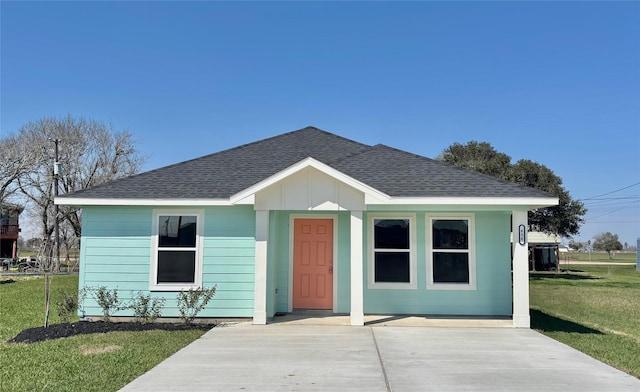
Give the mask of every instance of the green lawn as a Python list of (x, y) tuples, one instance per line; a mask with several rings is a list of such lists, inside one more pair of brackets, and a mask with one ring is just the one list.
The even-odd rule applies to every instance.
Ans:
[(603, 262), (625, 262), (636, 263), (636, 252), (615, 252), (609, 259), (609, 255), (605, 252), (591, 252), (591, 254), (584, 252), (569, 252), (565, 253), (561, 253), (560, 257), (561, 263), (565, 261), (580, 261)]
[(640, 378), (640, 308), (640, 272), (636, 271), (635, 266), (579, 265), (572, 265), (569, 271), (558, 273), (531, 273), (530, 298), (531, 303), (532, 327), (549, 336), (628, 373)]
[[(200, 330), (176, 331), (113, 332), (105, 334), (85, 335), (31, 344), (11, 344), (5, 342), (24, 329), (43, 325), (44, 315), (43, 290), (43, 278), (37, 277), (0, 285), (0, 391), (116, 391), (204, 333)], [(59, 289), (77, 293), (78, 276), (54, 276), (53, 283), (54, 304)], [(51, 324), (60, 322), (54, 307), (51, 316)]]

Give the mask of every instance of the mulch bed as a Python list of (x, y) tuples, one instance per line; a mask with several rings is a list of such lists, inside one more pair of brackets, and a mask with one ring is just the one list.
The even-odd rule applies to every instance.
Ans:
[(135, 331), (158, 330), (172, 331), (191, 330), (208, 330), (216, 326), (216, 324), (194, 324), (188, 325), (184, 324), (164, 323), (145, 323), (147, 324), (132, 322), (111, 322), (97, 321), (93, 322), (81, 321), (81, 322), (56, 324), (46, 327), (37, 327), (24, 330), (7, 342), (12, 343), (32, 343), (84, 334), (104, 333), (118, 331)]

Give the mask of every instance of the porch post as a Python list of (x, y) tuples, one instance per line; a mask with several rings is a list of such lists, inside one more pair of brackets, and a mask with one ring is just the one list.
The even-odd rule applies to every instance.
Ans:
[[(513, 271), (513, 326), (517, 328), (530, 328), (529, 297), (529, 272), (528, 249), (528, 235), (527, 230), (528, 224), (527, 211), (516, 211), (512, 211), (513, 255), (512, 265)], [(519, 230), (521, 225), (524, 227), (524, 231)]]
[(267, 304), (267, 268), (268, 246), (269, 222), (269, 211), (260, 210), (256, 212), (256, 227), (255, 250), (255, 263), (254, 286), (254, 303), (253, 324), (266, 324), (267, 314), (266, 310)]
[(351, 273), (350, 277), (351, 297), (350, 319), (351, 325), (358, 326), (364, 325), (363, 300), (363, 234), (362, 211), (351, 211), (350, 222), (350, 269)]

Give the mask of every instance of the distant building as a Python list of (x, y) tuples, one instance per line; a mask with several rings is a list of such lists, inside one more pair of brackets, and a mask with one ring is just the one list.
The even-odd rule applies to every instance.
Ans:
[(0, 258), (17, 258), (17, 243), (19, 236), (21, 230), (19, 226), (19, 216), (24, 208), (13, 204), (5, 203), (0, 205)]
[[(560, 244), (561, 240), (559, 235), (547, 234), (543, 232), (530, 231), (527, 233), (527, 237), (529, 252), (529, 270), (534, 271), (540, 271), (555, 270), (557, 267), (559, 259), (559, 253), (561, 250)], [(565, 251), (569, 250), (565, 247), (564, 247)]]

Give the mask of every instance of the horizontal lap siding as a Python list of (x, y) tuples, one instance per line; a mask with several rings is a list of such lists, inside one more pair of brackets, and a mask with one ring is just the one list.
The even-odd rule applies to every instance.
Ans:
[[(502, 212), (475, 212), (476, 236), (476, 268), (477, 290), (435, 290), (426, 288), (426, 223), (425, 212), (416, 212), (417, 266), (417, 287), (413, 289), (394, 290), (390, 289), (370, 289), (366, 286), (368, 282), (367, 267), (368, 249), (364, 246), (364, 299), (365, 313), (477, 315), (511, 315), (512, 296), (511, 291), (510, 244), (509, 214)], [(368, 223), (366, 217), (363, 222), (365, 226), (364, 238), (367, 238)]]
[[(131, 300), (137, 292), (149, 293), (151, 261), (151, 239), (153, 212), (152, 207), (84, 207), (83, 212), (83, 236), (81, 246), (80, 288), (105, 286), (109, 289), (117, 289), (121, 299), (126, 302)], [(255, 214), (251, 207), (213, 207), (205, 209), (203, 257), (203, 286), (207, 288), (217, 285), (216, 296), (198, 316), (205, 317), (250, 317), (253, 312), (255, 234)], [(154, 291), (150, 296), (166, 299), (162, 314), (166, 317), (177, 317), (176, 292)], [(102, 311), (91, 296), (87, 296), (84, 305), (84, 316), (100, 316)], [(115, 316), (132, 316), (131, 310), (121, 310)]]
[(209, 208), (205, 210), (203, 286), (210, 287), (217, 284), (217, 294), (209, 305), (199, 316), (206, 317), (251, 317), (253, 313), (253, 305), (255, 258), (255, 213), (250, 205), (249, 206), (223, 207)]
[[(110, 290), (117, 289), (119, 298), (124, 301), (128, 301), (136, 291), (148, 292), (150, 268), (152, 209), (143, 207), (84, 207), (83, 212), (80, 270), (79, 289), (104, 286)], [(102, 316), (102, 311), (89, 292), (80, 307), (79, 312), (81, 316)], [(116, 315), (130, 315), (130, 310), (117, 312)]]

